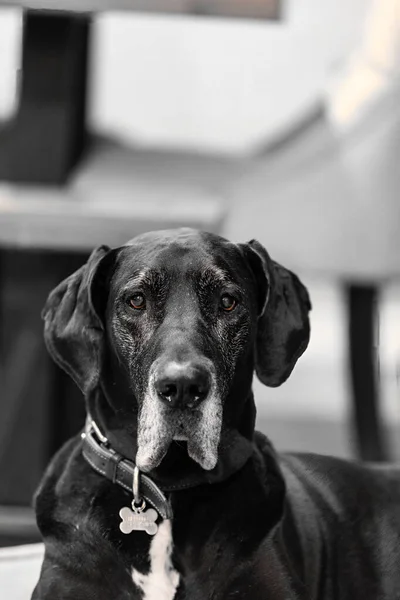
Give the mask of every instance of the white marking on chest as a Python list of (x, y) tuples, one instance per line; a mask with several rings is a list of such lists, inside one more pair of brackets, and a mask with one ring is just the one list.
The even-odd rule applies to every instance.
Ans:
[(143, 600), (172, 600), (175, 596), (179, 583), (180, 575), (173, 567), (172, 562), (172, 529), (170, 520), (164, 520), (159, 526), (158, 531), (152, 539), (149, 550), (150, 566), (149, 574), (145, 575), (132, 568), (132, 578), (134, 582), (143, 592)]

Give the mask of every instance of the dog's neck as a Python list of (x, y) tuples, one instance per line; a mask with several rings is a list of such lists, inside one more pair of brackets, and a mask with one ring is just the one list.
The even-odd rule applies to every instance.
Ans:
[[(185, 444), (173, 442), (161, 465), (147, 474), (163, 489), (185, 489), (206, 483), (217, 483), (225, 480), (242, 468), (253, 453), (253, 440), (255, 416), (255, 409), (253, 395), (251, 389), (245, 402), (238, 429), (232, 427), (224, 426), (222, 430), (219, 448), (219, 458), (216, 467), (210, 471), (206, 471), (189, 458)], [(121, 455), (134, 463), (137, 450), (137, 440), (136, 425), (137, 417), (131, 409), (128, 419), (123, 411), (114, 411), (112, 399), (106, 386), (96, 390), (88, 400), (88, 410), (102, 432), (107, 438), (111, 447)]]
[[(267, 535), (276, 529), (284, 514), (285, 485), (276, 455), (269, 441), (262, 435), (254, 432), (255, 420), (255, 406), (250, 384), (245, 398), (230, 398), (232, 410), (226, 421), (239, 424), (234, 428), (224, 427), (219, 449), (219, 458), (216, 468), (211, 471), (204, 471), (188, 457), (186, 449), (175, 445), (163, 460), (159, 468), (149, 473), (150, 477), (166, 494), (173, 516), (173, 520), (166, 519), (159, 521), (159, 530), (153, 539), (147, 536), (123, 536), (118, 542), (120, 550), (125, 552), (132, 569), (132, 577), (135, 583), (143, 592), (143, 598), (159, 598), (160, 574), (168, 592), (163, 597), (174, 599), (179, 580), (185, 585), (192, 579), (207, 579), (210, 573), (220, 561), (219, 544), (214, 544), (213, 532), (223, 530), (226, 534), (227, 556), (233, 555), (230, 566), (252, 554)], [(117, 390), (119, 384), (98, 391), (90, 399), (89, 409), (113, 448), (122, 455), (134, 462), (137, 448), (135, 415), (131, 413), (130, 420), (119, 407), (125, 406), (120, 397), (111, 397)], [(235, 530), (234, 538), (247, 541), (237, 547), (229, 536), (233, 522)], [(149, 558), (149, 566), (144, 566), (138, 559), (138, 555)], [(132, 397), (124, 399), (126, 406), (132, 405)], [(233, 504), (234, 510), (226, 510)], [(210, 552), (209, 547), (214, 548), (216, 552)], [(152, 596), (149, 590), (157, 590)]]

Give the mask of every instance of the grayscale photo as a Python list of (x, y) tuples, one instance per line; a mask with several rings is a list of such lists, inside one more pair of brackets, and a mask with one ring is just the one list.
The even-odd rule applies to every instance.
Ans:
[(0, 600), (400, 600), (400, 0), (0, 0)]

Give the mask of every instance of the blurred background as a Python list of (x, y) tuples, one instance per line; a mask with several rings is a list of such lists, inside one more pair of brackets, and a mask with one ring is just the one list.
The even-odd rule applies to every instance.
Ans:
[(0, 353), (0, 546), (38, 539), (29, 503), (47, 461), (61, 443), (84, 425), (84, 406), (79, 392), (49, 359), (43, 345), (40, 312), (49, 291), (82, 263), (96, 244), (118, 245), (142, 231), (184, 225), (214, 231), (238, 242), (256, 237), (277, 261), (298, 273), (307, 286), (313, 303), (311, 343), (288, 382), (278, 389), (268, 389), (255, 382), (259, 429), (267, 433), (279, 449), (312, 451), (367, 460), (400, 460), (400, 0), (391, 0), (151, 0), (33, 0), (0, 4)]

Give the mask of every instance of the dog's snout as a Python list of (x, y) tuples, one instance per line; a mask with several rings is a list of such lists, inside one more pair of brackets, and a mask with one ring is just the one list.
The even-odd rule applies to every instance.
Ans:
[(208, 370), (200, 363), (186, 363), (182, 364), (175, 362), (169, 362), (160, 367), (157, 372), (155, 380), (155, 388), (161, 400), (165, 402), (171, 407), (188, 408), (195, 408), (200, 402), (206, 398), (210, 390), (211, 379)]

